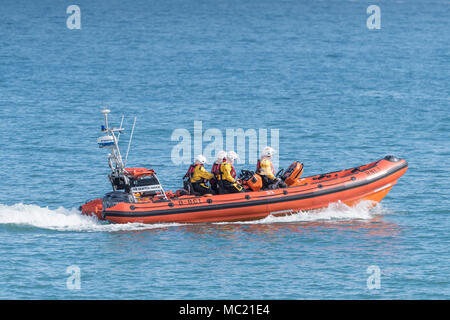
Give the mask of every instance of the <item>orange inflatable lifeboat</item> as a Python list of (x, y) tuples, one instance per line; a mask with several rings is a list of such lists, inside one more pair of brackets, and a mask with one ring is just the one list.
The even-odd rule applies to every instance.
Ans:
[[(301, 210), (308, 210), (326, 207), (331, 203), (340, 201), (350, 206), (364, 200), (369, 200), (375, 203), (381, 201), (396, 183), (399, 178), (407, 171), (408, 165), (406, 161), (392, 156), (361, 166), (345, 170), (301, 178), (303, 171), (303, 164), (295, 162), (285, 171), (280, 170), (276, 176), (285, 183), (287, 188), (276, 188), (285, 184), (274, 184), (271, 189), (264, 190), (261, 176), (245, 169), (241, 171), (240, 180), (246, 192), (238, 193), (200, 196), (187, 194), (186, 190), (180, 190), (175, 193), (164, 191), (154, 170), (143, 168), (125, 168), (128, 152), (123, 162), (118, 143), (120, 134), (124, 130), (121, 124), (119, 128), (110, 127), (108, 120), (109, 109), (102, 110), (105, 118), (105, 125), (100, 128), (104, 136), (97, 139), (100, 148), (112, 149), (107, 158), (112, 172), (108, 176), (114, 190), (106, 194), (103, 198), (90, 201), (80, 207), (82, 214), (90, 215), (116, 223), (157, 223), (168, 222), (189, 223), (239, 221), (260, 219), (270, 215), (285, 215)], [(135, 128), (133, 124), (129, 145)]]
[[(100, 218), (116, 223), (155, 223), (170, 222), (187, 223), (241, 221), (260, 219), (270, 215), (280, 216), (293, 213), (300, 210), (308, 210), (326, 207), (331, 203), (340, 201), (351, 206), (363, 200), (369, 200), (375, 203), (381, 201), (396, 183), (399, 178), (407, 171), (408, 165), (406, 161), (392, 156), (387, 156), (382, 159), (362, 166), (340, 171), (300, 178), (304, 166), (298, 162), (294, 162), (280, 177), (287, 183), (287, 188), (254, 191), (250, 189), (243, 193), (200, 196), (173, 194), (169, 192), (163, 192), (158, 188), (143, 201), (135, 201), (124, 192), (119, 196), (110, 194), (101, 199), (91, 201), (81, 207), (83, 214), (94, 214)], [(257, 185), (258, 181), (251, 182), (247, 180), (242, 183), (251, 186)]]

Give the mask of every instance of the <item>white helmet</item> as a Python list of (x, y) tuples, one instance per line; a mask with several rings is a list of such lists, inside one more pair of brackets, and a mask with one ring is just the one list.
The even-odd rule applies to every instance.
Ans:
[(223, 151), (219, 151), (217, 154), (216, 161), (216, 163), (222, 163), (223, 159), (226, 158), (227, 154), (226, 152), (222, 150)]
[(262, 156), (265, 157), (269, 157), (273, 156), (273, 155), (275, 152), (276, 151), (272, 148), (268, 146), (267, 146), (263, 149)]
[(233, 151), (228, 151), (226, 155), (227, 160), (232, 163), (235, 162), (233, 161), (239, 158), (239, 157), (237, 153)]
[(206, 164), (207, 160), (205, 157), (206, 156), (201, 155), (197, 155), (195, 158), (195, 162), (198, 163), (202, 164), (202, 165)]

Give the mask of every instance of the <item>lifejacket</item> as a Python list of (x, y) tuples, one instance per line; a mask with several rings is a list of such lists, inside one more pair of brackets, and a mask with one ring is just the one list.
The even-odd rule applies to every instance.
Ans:
[(183, 178), (190, 178), (188, 179), (192, 178), (192, 176), (194, 172), (196, 164), (191, 164)]
[(211, 172), (211, 173), (215, 175), (215, 176), (220, 175), (220, 171), (221, 163), (217, 163), (215, 162), (212, 167)]
[[(197, 166), (199, 166), (203, 167), (203, 165), (201, 164), (197, 164), (193, 163), (195, 164), (191, 164), (186, 173), (184, 177), (184, 179), (188, 178), (190, 182), (193, 177), (194, 173), (194, 172)], [(205, 183), (209, 180), (203, 178), (201, 182)]]
[[(260, 170), (261, 168), (260, 159), (258, 159), (257, 164), (256, 172), (259, 174), (261, 170)], [(270, 161), (271, 165), (271, 170), (274, 175), (275, 175), (275, 171), (272, 161)]]
[(233, 178), (235, 179), (236, 177), (236, 172), (234, 167), (232, 163), (231, 165), (232, 169), (230, 173)]
[[(222, 164), (226, 162), (225, 158), (222, 162), (222, 163), (217, 163), (215, 162), (212, 167), (211, 172), (213, 174), (216, 176), (217, 176), (221, 175), (221, 171), (220, 169)], [(230, 163), (230, 164), (232, 168), (231, 173), (230, 171), (231, 176), (235, 179), (237, 174), (236, 173), (234, 166)]]
[[(224, 161), (220, 164), (218, 175), (217, 173), (216, 178), (216, 179), (221, 180), (228, 180), (230, 176), (233, 180), (235, 180), (236, 174), (234, 167), (230, 162)], [(224, 177), (224, 173), (222, 171), (222, 166), (225, 165), (230, 165), (229, 176)]]

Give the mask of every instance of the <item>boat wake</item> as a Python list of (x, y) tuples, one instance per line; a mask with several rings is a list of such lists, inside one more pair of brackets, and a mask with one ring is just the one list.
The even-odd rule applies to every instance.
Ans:
[[(69, 209), (61, 207), (54, 210), (33, 205), (21, 204), (22, 203), (9, 206), (0, 204), (0, 225), (20, 227), (25, 227), (38, 228), (59, 231), (88, 232), (110, 232), (147, 230), (159, 228), (165, 228), (177, 226), (181, 226), (184, 224), (172, 223), (148, 224), (133, 223), (123, 224), (112, 224), (101, 221), (94, 217), (81, 215), (77, 208)], [(379, 204), (372, 208), (371, 202), (362, 202), (352, 208), (341, 203), (330, 204), (328, 208), (311, 211), (304, 211), (296, 212), (286, 216), (281, 217), (269, 216), (261, 220), (245, 222), (220, 222), (214, 224), (262, 224), (296, 222), (326, 221), (349, 220), (361, 219), (364, 220), (370, 219), (388, 212)]]
[(21, 204), (21, 203), (10, 206), (0, 205), (0, 225), (7, 225), (27, 227), (32, 227), (60, 231), (91, 232), (106, 232), (129, 231), (145, 230), (171, 226), (180, 224), (171, 224), (167, 223), (161, 224), (151, 224), (153, 225), (135, 223), (121, 224), (112, 224), (100, 221), (95, 217), (82, 215), (77, 208), (68, 209), (61, 207), (54, 210), (33, 205)]
[(261, 220), (246, 222), (240, 222), (243, 223), (260, 224), (275, 223), (298, 222), (312, 222), (329, 221), (352, 220), (367, 220), (372, 219), (377, 216), (383, 215), (389, 212), (379, 204), (373, 206), (372, 201), (363, 201), (352, 207), (348, 206), (343, 203), (332, 203), (326, 208), (308, 211), (298, 211), (285, 216), (278, 216), (278, 217), (271, 215)]

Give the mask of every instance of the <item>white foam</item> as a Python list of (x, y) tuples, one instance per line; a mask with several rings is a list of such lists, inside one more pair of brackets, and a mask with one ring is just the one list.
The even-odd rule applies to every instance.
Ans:
[(50, 209), (46, 206), (45, 208), (34, 205), (26, 205), (21, 203), (10, 206), (0, 204), (0, 224), (7, 224), (23, 226), (27, 226), (60, 231), (102, 232), (129, 231), (151, 229), (172, 226), (178, 224), (152, 224), (152, 225), (136, 223), (120, 224), (111, 224), (100, 221), (97, 218), (83, 215), (75, 208), (69, 210), (62, 207), (55, 210)]
[(371, 201), (363, 201), (352, 207), (348, 206), (343, 203), (331, 203), (328, 207), (320, 209), (308, 211), (302, 211), (294, 212), (285, 216), (279, 216), (277, 217), (272, 215), (260, 220), (244, 222), (236, 222), (234, 223), (247, 224), (264, 224), (275, 223), (298, 222), (325, 221), (357, 220), (366, 220), (373, 219), (375, 216), (384, 214), (388, 211), (378, 204), (374, 207)]
[[(60, 231), (99, 232), (132, 231), (145, 230), (159, 228), (163, 228), (184, 225), (173, 223), (147, 224), (136, 223), (120, 224), (111, 224), (103, 221), (99, 221), (96, 217), (81, 215), (79, 211), (74, 208), (69, 210), (62, 207), (54, 210), (33, 205), (28, 205), (20, 203), (10, 206), (0, 204), (0, 225), (9, 225), (27, 226)], [(271, 215), (261, 220), (244, 222), (220, 222), (216, 224), (263, 224), (284, 222), (298, 222), (343, 220), (366, 219), (371, 219), (386, 212), (379, 204), (372, 208), (371, 202), (362, 202), (355, 206), (350, 207), (342, 203), (336, 203), (330, 204), (327, 208), (310, 211), (301, 211), (280, 217), (276, 217)]]

